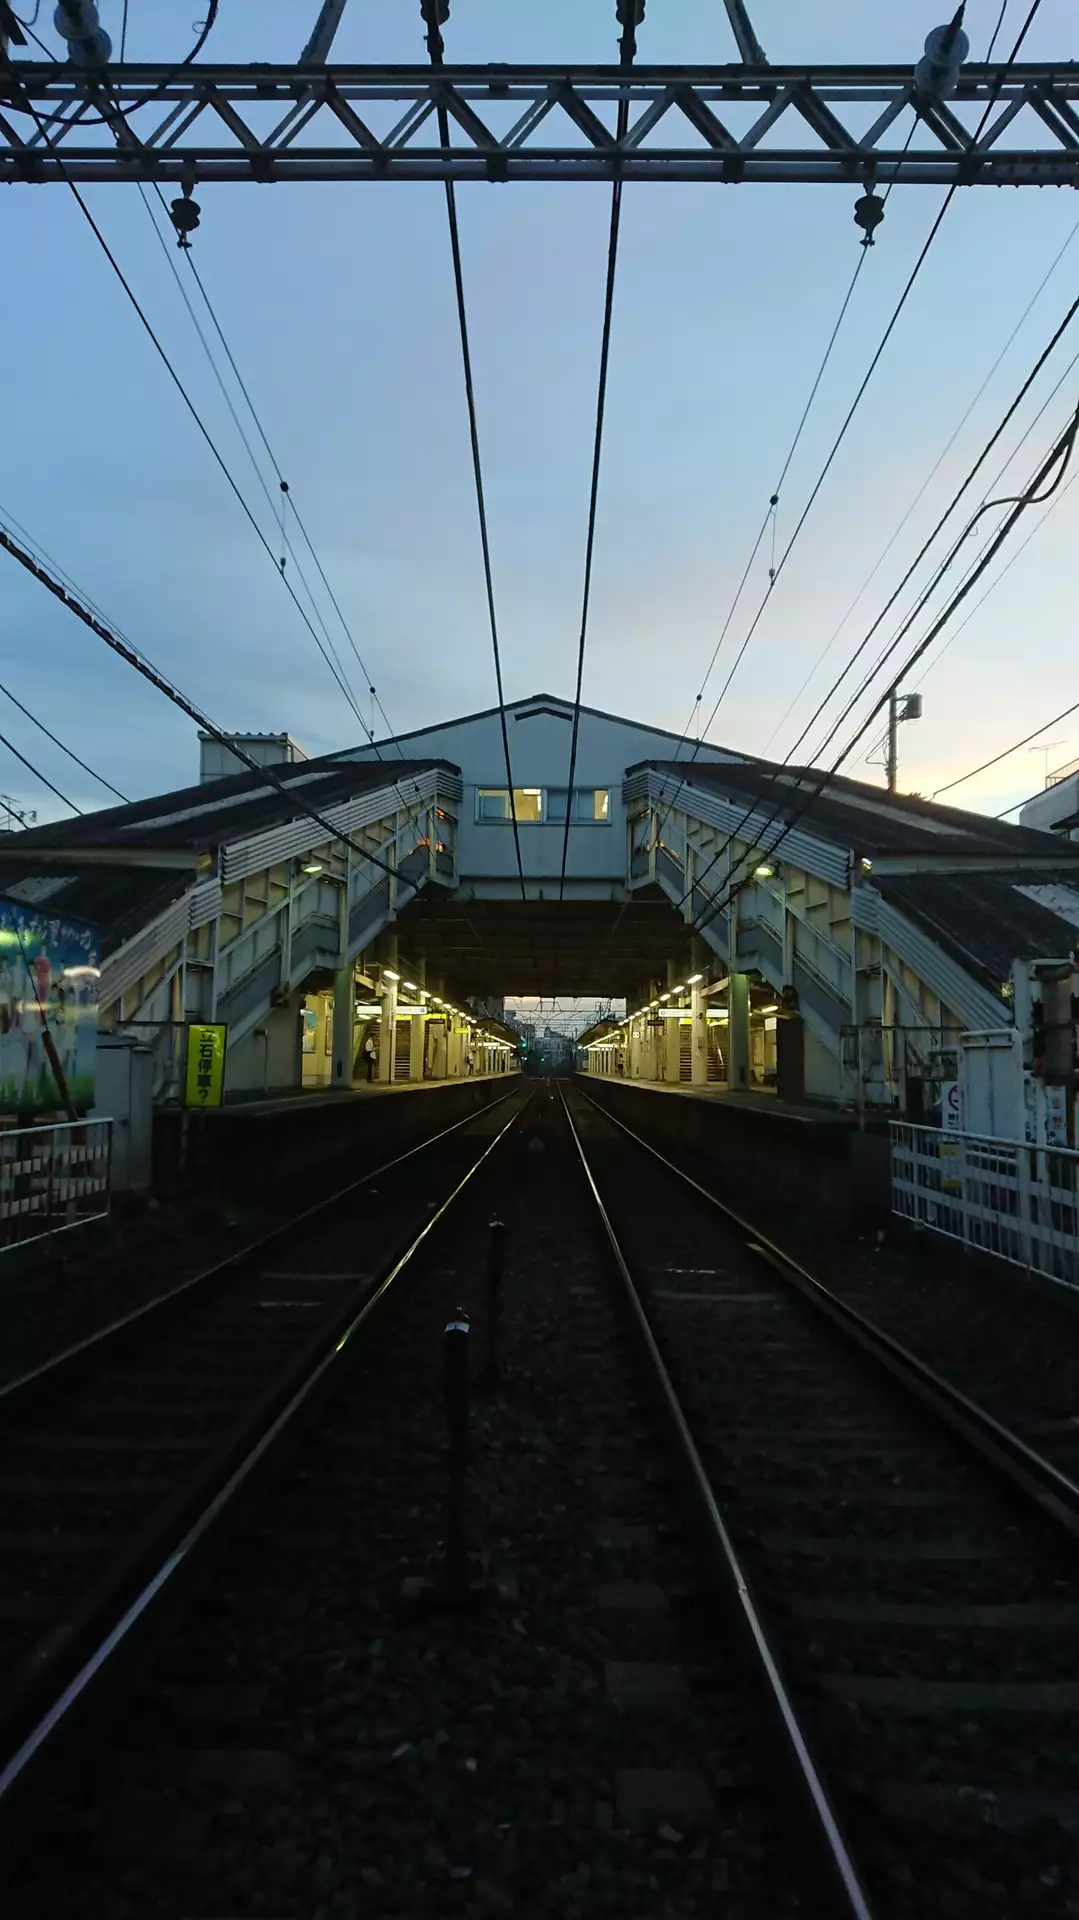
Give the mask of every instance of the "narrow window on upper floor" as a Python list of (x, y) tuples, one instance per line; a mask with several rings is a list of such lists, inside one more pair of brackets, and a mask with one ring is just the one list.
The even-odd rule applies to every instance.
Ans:
[[(477, 789), (477, 819), (481, 821), (509, 821), (511, 817), (509, 791), (505, 789)], [(543, 821), (543, 790), (539, 788), (522, 788), (513, 788), (513, 809), (519, 823), (538, 823)]]

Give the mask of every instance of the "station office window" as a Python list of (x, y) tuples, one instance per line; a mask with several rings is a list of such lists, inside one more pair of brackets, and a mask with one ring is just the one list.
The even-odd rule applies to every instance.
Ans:
[[(573, 805), (570, 820), (579, 823), (608, 823), (610, 818), (610, 789), (575, 788), (573, 792)], [(563, 823), (566, 818), (567, 789), (550, 789), (547, 793), (547, 808), (546, 817), (548, 821)]]
[[(567, 789), (516, 788), (513, 792), (516, 815), (520, 823), (564, 823), (566, 819)], [(576, 788), (573, 792), (571, 820), (578, 823), (607, 824), (610, 819), (610, 789)], [(508, 789), (477, 789), (477, 819), (481, 821), (510, 821), (511, 817)]]
[[(477, 819), (485, 821), (508, 821), (512, 818), (508, 789), (477, 789)], [(543, 822), (543, 790), (539, 788), (518, 788), (513, 790), (514, 811), (518, 822)]]

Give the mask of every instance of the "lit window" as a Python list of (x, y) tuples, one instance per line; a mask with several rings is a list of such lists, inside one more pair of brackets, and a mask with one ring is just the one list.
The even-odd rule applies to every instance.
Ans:
[(596, 821), (608, 822), (610, 815), (610, 793), (608, 789), (597, 789), (592, 791), (592, 818)]
[[(484, 821), (509, 821), (511, 816), (509, 793), (507, 789), (477, 789), (477, 818)], [(519, 823), (538, 823), (543, 821), (543, 788), (514, 788), (513, 793), (514, 810)]]

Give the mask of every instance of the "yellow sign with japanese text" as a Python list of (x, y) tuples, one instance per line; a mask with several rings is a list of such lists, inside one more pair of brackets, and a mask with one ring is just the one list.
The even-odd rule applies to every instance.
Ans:
[(227, 1026), (223, 1024), (193, 1024), (188, 1027), (185, 1087), (185, 1105), (190, 1108), (219, 1107), (222, 1103)]

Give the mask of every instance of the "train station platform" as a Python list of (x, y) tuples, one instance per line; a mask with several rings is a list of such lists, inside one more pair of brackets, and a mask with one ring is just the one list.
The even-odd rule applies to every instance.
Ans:
[(206, 1200), (256, 1202), (261, 1195), (278, 1197), (282, 1184), (292, 1184), (298, 1212), (308, 1196), (312, 1200), (490, 1105), (533, 1086), (519, 1074), (501, 1073), (414, 1083), (401, 1082), (334, 1092), (325, 1090), (230, 1103), (214, 1111), (183, 1113), (175, 1108), (157, 1111), (154, 1127), (154, 1186), (161, 1192), (188, 1191)]
[(856, 1114), (779, 1099), (765, 1091), (728, 1091), (724, 1088), (618, 1080), (589, 1074), (578, 1082), (583, 1092), (665, 1152), (697, 1161), (733, 1206), (767, 1210), (765, 1218), (785, 1215), (814, 1219), (818, 1224), (857, 1228), (888, 1212), (888, 1134), (885, 1122), (862, 1128)]
[(294, 1088), (284, 1088), (264, 1094), (248, 1094), (232, 1097), (217, 1111), (223, 1114), (242, 1113), (252, 1118), (291, 1110), (309, 1112), (325, 1106), (339, 1108), (347, 1102), (429, 1093), (447, 1092), (461, 1086), (497, 1083), (505, 1085), (516, 1076), (503, 1073), (478, 1073), (460, 1078), (407, 1081), (359, 1083), (350, 1088), (337, 1089), (324, 1086), (314, 1086), (299, 1092)]

